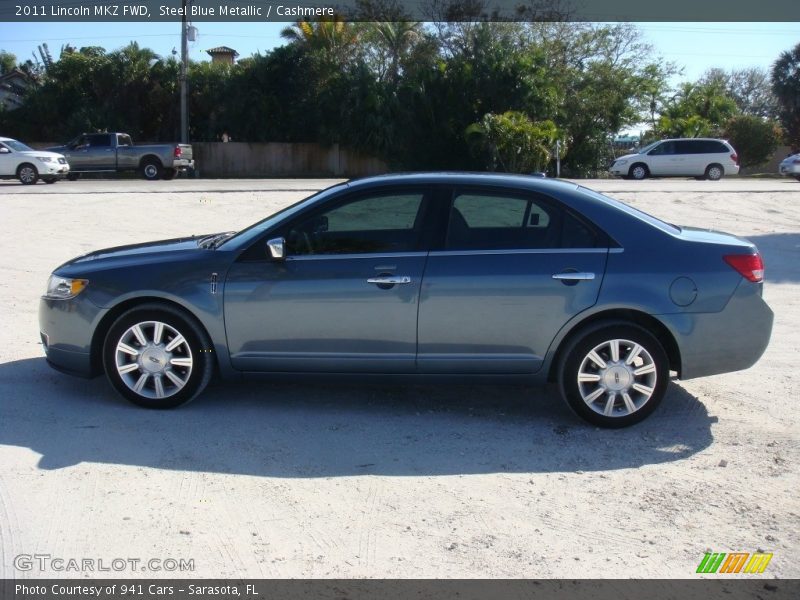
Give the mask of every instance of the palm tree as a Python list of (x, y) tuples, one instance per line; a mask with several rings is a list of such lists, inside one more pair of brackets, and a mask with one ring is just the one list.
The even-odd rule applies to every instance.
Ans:
[(416, 42), (422, 38), (422, 24), (415, 22), (399, 21), (401, 22), (377, 22), (371, 24), (371, 30), (378, 46), (384, 52), (386, 65), (384, 76), (388, 82), (395, 84), (399, 81), (401, 60), (407, 55)]
[(360, 29), (356, 24), (347, 22), (341, 16), (337, 15), (331, 18), (322, 19), (313, 22), (304, 20), (299, 20), (294, 24), (285, 28), (281, 32), (281, 37), (292, 43), (298, 44), (313, 52), (318, 52), (324, 57), (340, 65), (352, 58), (356, 49), (360, 36)]

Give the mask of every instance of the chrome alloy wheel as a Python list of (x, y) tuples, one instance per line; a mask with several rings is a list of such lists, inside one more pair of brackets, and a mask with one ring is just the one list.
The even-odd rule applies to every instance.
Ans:
[(126, 330), (119, 339), (115, 351), (115, 362), (117, 371), (121, 379), (130, 390), (142, 397), (153, 399), (160, 399), (170, 397), (182, 389), (190, 379), (193, 366), (193, 356), (188, 342), (178, 330), (168, 324), (158, 321), (145, 321), (136, 324)]
[(149, 163), (144, 167), (144, 172), (145, 176), (149, 179), (155, 179), (158, 175), (158, 168), (155, 164)]
[(19, 177), (22, 183), (29, 184), (35, 182), (37, 174), (34, 167), (29, 166), (25, 166), (20, 169), (19, 173)]
[(577, 378), (579, 392), (586, 405), (598, 414), (608, 417), (620, 417), (629, 415), (641, 409), (653, 395), (657, 381), (657, 371), (655, 361), (649, 352), (639, 344), (625, 339), (612, 339), (595, 346), (584, 358), (580, 365)]

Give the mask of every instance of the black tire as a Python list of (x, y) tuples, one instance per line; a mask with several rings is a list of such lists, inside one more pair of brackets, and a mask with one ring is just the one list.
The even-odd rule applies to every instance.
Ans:
[(22, 163), (17, 169), (16, 173), (17, 177), (23, 185), (35, 185), (39, 178), (38, 171), (34, 165), (29, 163)]
[(80, 174), (78, 173), (70, 173), (65, 177), (70, 181), (76, 181), (80, 178)]
[[(605, 322), (592, 326), (571, 339), (561, 356), (561, 361), (558, 367), (558, 381), (561, 394), (568, 405), (576, 414), (593, 425), (608, 428), (621, 428), (640, 422), (651, 414), (661, 403), (669, 382), (669, 362), (665, 351), (657, 339), (646, 330), (636, 325), (624, 322)], [(618, 342), (618, 360), (614, 361), (611, 353), (614, 339)], [(605, 370), (589, 356), (594, 351), (606, 365)], [(641, 349), (628, 366), (625, 361), (635, 349), (637, 344)], [(599, 381), (578, 382), (579, 373), (585, 378), (599, 377)], [(642, 375), (634, 375), (633, 371), (643, 371)], [(652, 390), (649, 395), (639, 390)]]
[(148, 159), (142, 163), (141, 170), (142, 175), (146, 180), (153, 181), (160, 179), (162, 177), (163, 167), (161, 163), (156, 159)]
[(174, 179), (177, 173), (176, 169), (172, 168), (168, 168), (163, 170), (162, 178), (165, 180), (170, 180)]
[[(106, 376), (114, 388), (124, 397), (138, 406), (155, 409), (169, 409), (187, 403), (200, 394), (209, 382), (213, 373), (213, 356), (211, 344), (205, 331), (193, 318), (174, 308), (159, 304), (145, 304), (123, 313), (108, 330), (103, 346), (103, 363)], [(121, 342), (138, 354), (120, 350), (118, 346)], [(162, 334), (156, 335), (156, 322), (161, 324)], [(171, 350), (167, 350), (171, 344), (176, 344)], [(133, 328), (139, 324), (138, 333)], [(182, 364), (172, 363), (177, 359)]]
[(47, 178), (42, 180), (47, 184), (52, 184), (57, 182), (57, 178)]
[(629, 179), (640, 180), (646, 179), (650, 174), (649, 169), (646, 164), (640, 163), (632, 164), (629, 170), (628, 177)]
[(717, 164), (711, 164), (706, 168), (705, 173), (705, 178), (709, 180), (716, 181), (720, 180), (724, 175), (724, 169), (721, 165)]
[(794, 177), (799, 183), (800, 181), (800, 175), (795, 175)]

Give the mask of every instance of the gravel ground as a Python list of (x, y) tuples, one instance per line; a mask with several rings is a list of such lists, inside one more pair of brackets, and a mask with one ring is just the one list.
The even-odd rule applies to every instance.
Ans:
[(504, 387), (366, 387), (255, 383), (215, 386), (190, 405), (172, 412), (146, 412), (120, 400), (103, 378), (87, 381), (58, 374), (46, 366), (38, 339), (37, 304), (48, 274), (61, 262), (94, 248), (239, 228), (332, 182), (316, 180), (81, 181), (23, 187), (15, 182), (0, 182), (0, 391), (0, 577), (91, 576), (91, 572), (20, 571), (13, 564), (19, 554), (48, 554), (57, 559), (193, 559), (195, 571), (163, 573), (127, 568), (121, 576), (350, 577), (691, 577), (704, 552), (774, 552), (766, 576), (800, 577), (799, 423), (800, 185), (796, 181), (731, 179), (720, 182), (674, 181), (583, 181), (672, 222), (717, 228), (748, 237), (759, 245), (767, 264), (765, 296), (777, 315), (772, 341), (762, 361), (747, 371), (672, 384), (662, 407), (646, 423), (621, 431), (597, 430), (576, 420), (551, 389)]

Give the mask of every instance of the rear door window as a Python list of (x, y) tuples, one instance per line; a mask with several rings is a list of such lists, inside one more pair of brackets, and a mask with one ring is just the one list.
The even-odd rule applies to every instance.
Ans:
[(464, 191), (455, 193), (451, 206), (445, 244), (446, 250), (487, 250), (520, 249), (577, 248), (591, 248), (597, 246), (598, 236), (592, 228), (563, 208), (544, 198), (501, 193)]
[(111, 146), (111, 134), (91, 134), (87, 136), (88, 143), (90, 147), (107, 147)]

